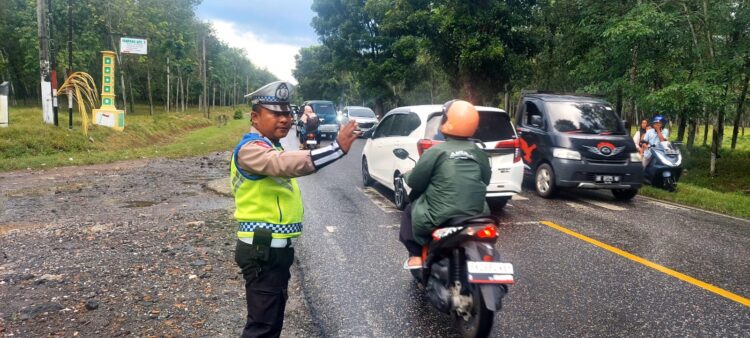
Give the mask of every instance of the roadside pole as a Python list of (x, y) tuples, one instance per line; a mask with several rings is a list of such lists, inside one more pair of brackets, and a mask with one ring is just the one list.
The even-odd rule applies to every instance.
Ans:
[(0, 128), (4, 128), (8, 127), (9, 122), (8, 109), (8, 105), (9, 83), (7, 81), (0, 84)]
[[(68, 0), (68, 39), (67, 43), (68, 59), (68, 63), (67, 67), (66, 78), (70, 76), (73, 72), (72, 50), (73, 46), (72, 39), (72, 35), (73, 31), (72, 26), (72, 0)], [(73, 91), (68, 89), (67, 93), (68, 101), (69, 129), (72, 129), (73, 125)]]
[(54, 17), (52, 5), (52, 0), (48, 1), (49, 28), (50, 68), (51, 90), (52, 99), (53, 121), (55, 126), (59, 126), (58, 113), (58, 101), (57, 96), (58, 82), (56, 66), (56, 55), (55, 45), (53, 37), (54, 28)]
[(43, 121), (48, 124), (53, 124), (52, 99), (52, 95), (49, 70), (49, 46), (47, 38), (47, 27), (45, 9), (45, 0), (37, 0), (37, 18), (38, 28), (39, 48), (40, 76), (41, 88), (40, 95), (42, 102)]

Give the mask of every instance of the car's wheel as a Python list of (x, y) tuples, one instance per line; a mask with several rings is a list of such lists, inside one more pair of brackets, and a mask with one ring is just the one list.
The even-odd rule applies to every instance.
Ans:
[(403, 180), (400, 175), (395, 177), (394, 178), (394, 203), (396, 207), (400, 210), (404, 210), (408, 203), (408, 195), (403, 184)]
[(625, 201), (629, 200), (633, 198), (637, 195), (638, 191), (638, 189), (612, 189), (612, 191), (611, 191), (613, 195), (616, 200)]
[(362, 166), (362, 183), (364, 187), (366, 187), (371, 186), (374, 182), (374, 181), (370, 175), (368, 166), (366, 158), (365, 159), (363, 156), (361, 168)]
[(550, 198), (554, 196), (557, 192), (557, 188), (555, 184), (555, 175), (553, 170), (551, 166), (547, 163), (543, 163), (537, 168), (535, 176), (535, 185), (536, 191), (538, 195), (544, 198)]
[(491, 198), (487, 198), (487, 201), (489, 206), (492, 211), (499, 211), (503, 209), (506, 205), (508, 201), (511, 198), (507, 197), (493, 197)]

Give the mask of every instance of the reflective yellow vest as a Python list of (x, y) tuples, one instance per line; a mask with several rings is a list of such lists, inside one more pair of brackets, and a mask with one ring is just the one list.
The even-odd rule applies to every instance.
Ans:
[(237, 146), (233, 153), (230, 166), (232, 190), (236, 204), (235, 219), (239, 222), (237, 234), (238, 238), (251, 238), (254, 234), (254, 229), (259, 227), (271, 230), (273, 238), (294, 238), (301, 236), (303, 215), (304, 210), (300, 191), (295, 178), (274, 177), (249, 174), (240, 168), (237, 162), (237, 158), (240, 148), (249, 142), (262, 141), (278, 150), (283, 150), (280, 144), (274, 144), (269, 140), (256, 133), (247, 133)]

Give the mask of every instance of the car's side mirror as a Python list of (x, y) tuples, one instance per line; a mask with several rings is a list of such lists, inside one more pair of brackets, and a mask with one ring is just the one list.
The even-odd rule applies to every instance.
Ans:
[(398, 158), (404, 160), (408, 158), (409, 156), (409, 152), (402, 148), (397, 148), (393, 150), (394, 155)]
[(534, 115), (530, 116), (530, 125), (538, 128), (542, 128), (543, 124), (542, 117), (538, 115)]
[(621, 121), (626, 131), (626, 133), (630, 133), (631, 126), (628, 120), (623, 120)]

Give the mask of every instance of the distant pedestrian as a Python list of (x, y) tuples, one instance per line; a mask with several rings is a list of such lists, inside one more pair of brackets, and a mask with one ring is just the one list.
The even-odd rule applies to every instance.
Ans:
[(353, 121), (342, 127), (342, 131), (331, 145), (311, 151), (285, 151), (279, 141), (287, 136), (292, 124), (291, 109), (289, 101), (293, 85), (277, 80), (245, 96), (250, 98), (252, 105), (250, 133), (246, 134), (234, 150), (230, 165), (232, 191), (236, 206), (235, 217), (238, 223), (235, 261), (241, 269), (245, 282), (247, 306), (247, 318), (242, 337), (279, 337), (282, 330), (290, 270), (294, 255), (294, 242), (302, 234), (303, 208), (302, 196), (295, 177), (311, 174), (334, 162), (345, 155), (358, 135), (354, 132), (356, 125)]

